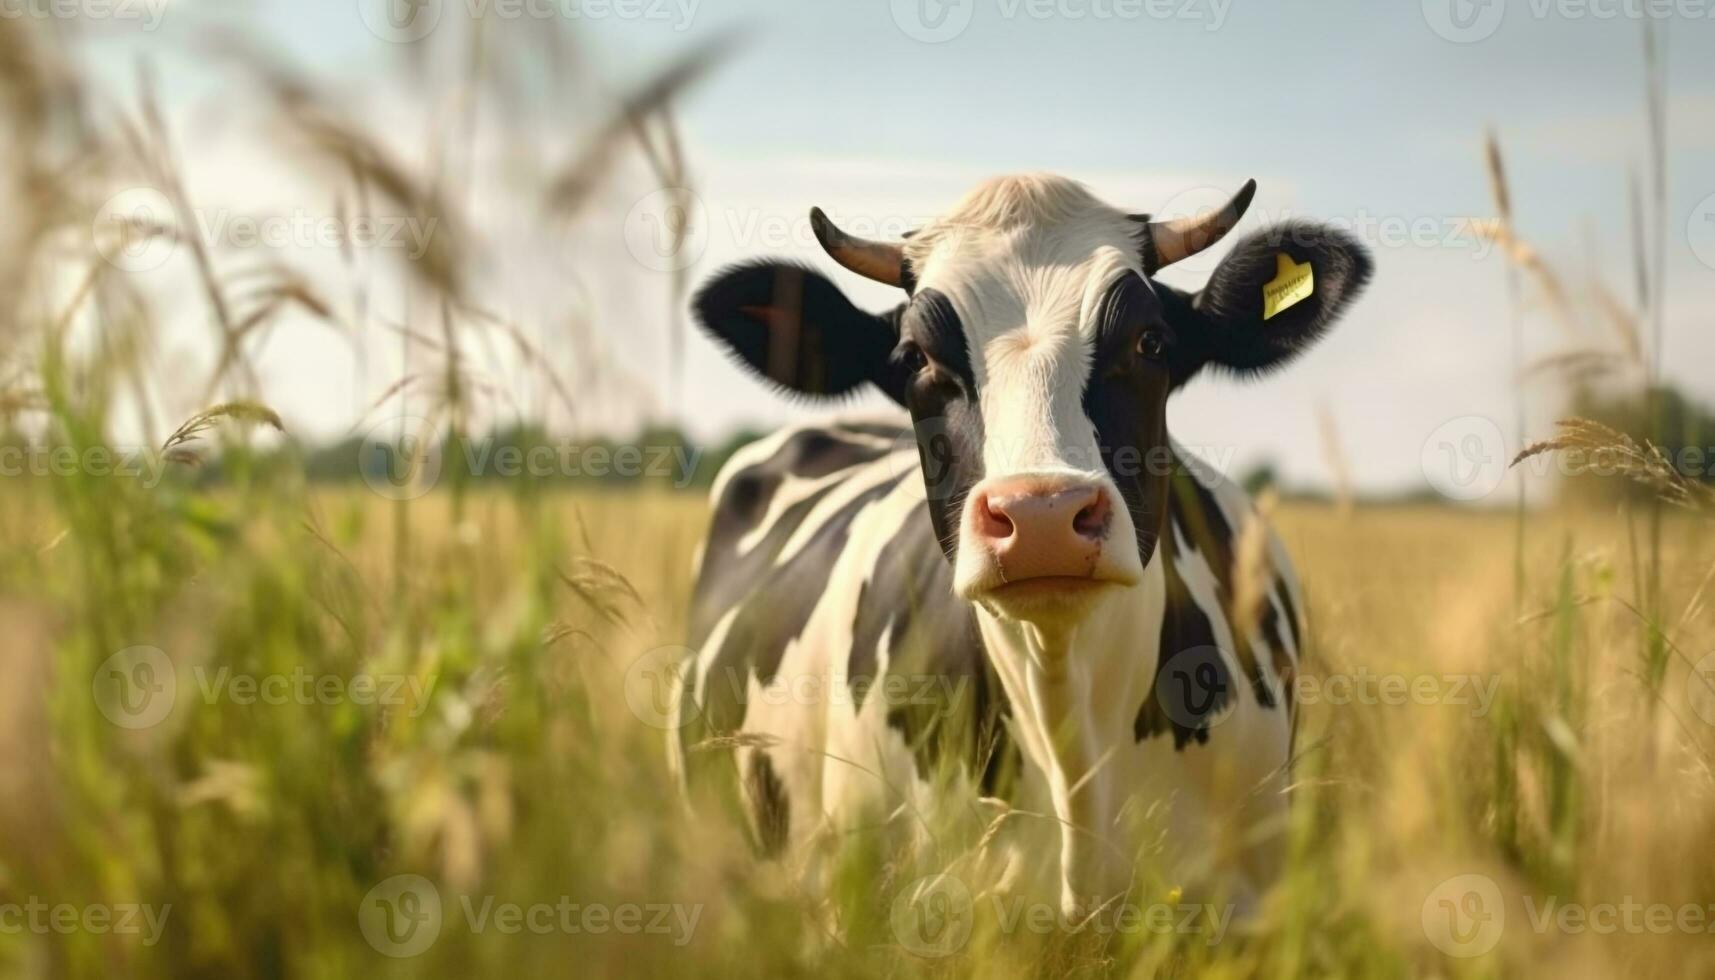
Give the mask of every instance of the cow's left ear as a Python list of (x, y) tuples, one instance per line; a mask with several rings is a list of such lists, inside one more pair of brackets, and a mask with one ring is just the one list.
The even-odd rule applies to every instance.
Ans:
[(1256, 376), (1283, 365), (1314, 344), (1364, 289), (1374, 268), (1367, 249), (1346, 231), (1311, 222), (1289, 222), (1259, 231), (1240, 241), (1215, 270), (1203, 290), (1193, 296), (1175, 295), (1166, 302), (1168, 321), (1174, 328), (1177, 351), (1172, 363), (1175, 383), (1182, 384), (1208, 363), (1242, 376)]

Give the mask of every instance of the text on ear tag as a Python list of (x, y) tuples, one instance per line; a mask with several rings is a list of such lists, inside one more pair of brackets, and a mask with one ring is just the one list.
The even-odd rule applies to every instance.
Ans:
[(1277, 276), (1263, 287), (1264, 303), (1264, 321), (1269, 320), (1279, 313), (1310, 297), (1314, 291), (1314, 280), (1313, 269), (1310, 263), (1298, 264), (1286, 253), (1277, 253)]

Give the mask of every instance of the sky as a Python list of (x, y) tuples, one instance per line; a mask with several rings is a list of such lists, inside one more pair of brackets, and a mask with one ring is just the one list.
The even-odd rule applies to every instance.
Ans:
[[(389, 22), (382, 0), (170, 0), (154, 30), (99, 30), (85, 57), (123, 102), (139, 59), (154, 65), (194, 186), (225, 200), (327, 208), (230, 110), (234, 94), (194, 41), (216, 22), (266, 40), (340, 93), (353, 112), (412, 133), (435, 118), (400, 86), (401, 54), (454, 33), (476, 8), (529, 29), (571, 29), (603, 84), (567, 96), (565, 133), (537, 117), (487, 126), (482, 154), (500, 173), (524, 138), (575, 148), (577, 112), (706, 40), (733, 31), (745, 39), (736, 52), (675, 106), (694, 180), (696, 225), (687, 251), (662, 258), (651, 236), (665, 214), (644, 168), (632, 165), (564, 248), (512, 247), (507, 229), (532, 218), (528, 206), (493, 204), (488, 244), (499, 294), (542, 316), (576, 306), (665, 414), (706, 438), (829, 411), (780, 400), (694, 336), (677, 393), (663, 368), (674, 310), (665, 297), (672, 267), (687, 264), (693, 284), (737, 259), (774, 255), (827, 269), (857, 303), (881, 310), (898, 302), (892, 291), (838, 271), (813, 244), (805, 215), (816, 204), (848, 226), (896, 231), (922, 223), (989, 175), (1046, 169), (1079, 179), (1119, 207), (1162, 215), (1208, 207), (1252, 177), (1261, 187), (1242, 232), (1288, 217), (1320, 218), (1350, 227), (1375, 250), (1378, 274), (1367, 296), (1317, 349), (1286, 371), (1256, 383), (1202, 378), (1173, 400), (1168, 420), (1177, 440), (1236, 470), (1269, 459), (1292, 484), (1329, 486), (1328, 425), (1358, 489), (1390, 493), (1434, 483), (1448, 456), (1502, 457), (1517, 447), (1508, 266), (1470, 225), (1494, 212), (1483, 160), (1483, 134), (1493, 130), (1506, 153), (1519, 231), (1578, 286), (1597, 280), (1622, 297), (1632, 295), (1627, 180), (1645, 170), (1643, 22), (1656, 21), (1666, 51), (1668, 140), (1663, 368), (1672, 381), (1715, 404), (1715, 336), (1708, 311), (1715, 292), (1715, 0), (1320, 0), (1314, 3), (1247, 0), (445, 0)], [(301, 328), (269, 341), (263, 392), (297, 430), (317, 437), (345, 435), (382, 386), (386, 364), (353, 371), (338, 340)], [(1527, 360), (1579, 345), (1612, 345), (1599, 332), (1576, 338), (1538, 309), (1522, 317)], [(1526, 384), (1527, 438), (1545, 436), (1561, 405), (1553, 385)], [(1194, 289), (1218, 262), (1220, 248), (1163, 276)], [(1479, 498), (1464, 475), (1454, 472), (1451, 495)], [(884, 411), (879, 397), (842, 410)], [(1484, 474), (1475, 488), (1506, 494)]]

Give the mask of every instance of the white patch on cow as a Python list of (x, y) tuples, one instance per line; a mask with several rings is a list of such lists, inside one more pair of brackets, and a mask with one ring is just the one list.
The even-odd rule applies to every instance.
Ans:
[[(840, 694), (828, 704), (828, 739), (824, 775), (824, 799), (830, 814), (840, 814), (837, 825), (847, 829), (907, 803), (920, 809), (935, 804), (903, 734), (888, 724), (888, 702), (885, 689), (871, 688), (860, 707), (851, 695), (850, 640), (830, 657), (827, 674), (829, 689)], [(908, 521), (921, 518), (925, 497), (921, 479), (905, 479), (889, 495), (870, 505), (852, 522), (847, 549), (830, 573), (827, 590), (843, 597), (841, 602), (827, 611), (831, 620), (841, 620), (849, 634), (858, 612), (858, 600), (875, 576), (883, 550), (896, 540)], [(890, 619), (876, 654), (875, 678), (886, 678), (895, 642), (896, 619)], [(900, 460), (889, 460), (881, 469), (896, 473)]]
[[(1114, 501), (1121, 498), (1102, 464), (1095, 427), (1083, 408), (1083, 395), (1092, 365), (1097, 311), (1102, 298), (1122, 276), (1142, 274), (1136, 223), (1075, 182), (1045, 174), (991, 180), (911, 239), (905, 247), (922, 289), (935, 289), (947, 297), (959, 315), (971, 361), (984, 428), (983, 458), (985, 483), (1011, 477), (1063, 477), (1104, 486)], [(1133, 582), (1142, 572), (1129, 513), (1119, 506), (1100, 560), (1105, 578)], [(955, 585), (960, 594), (970, 598), (996, 584), (997, 570), (985, 547), (962, 530), (955, 565)]]

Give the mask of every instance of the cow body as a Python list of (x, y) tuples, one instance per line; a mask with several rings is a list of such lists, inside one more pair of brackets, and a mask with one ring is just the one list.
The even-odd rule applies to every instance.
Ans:
[(1294, 716), (1288, 692), (1302, 649), (1301, 603), (1284, 554), (1233, 486), (1182, 451), (1167, 435), (1167, 399), (1208, 366), (1251, 375), (1283, 365), (1316, 340), (1369, 278), (1368, 255), (1348, 234), (1295, 222), (1240, 242), (1194, 295), (1154, 280), (1158, 268), (1210, 245), (1240, 220), (1255, 183), (1215, 215), (1166, 223), (1124, 214), (1062, 177), (1031, 175), (988, 182), (900, 246), (851, 238), (813, 211), (818, 239), (846, 269), (904, 289), (906, 301), (888, 314), (857, 310), (832, 282), (801, 266), (765, 261), (728, 270), (696, 298), (699, 322), (745, 364), (778, 386), (807, 396), (838, 396), (871, 384), (907, 410), (908, 421), (831, 423), (788, 430), (738, 453), (719, 477), (691, 618), (698, 654), (680, 685), (678, 759), (691, 779), (712, 765), (738, 775), (765, 852), (799, 846), (822, 831), (851, 832), (901, 813), (924, 817), (991, 796), (1027, 815), (1059, 846), (1017, 849), (1056, 885), (1063, 910), (1074, 915), (1105, 907), (1135, 888), (1138, 870), (1248, 902), (1274, 877)]
[[(822, 831), (860, 828), (905, 803), (921, 814), (998, 795), (1014, 810), (1052, 809), (1053, 751), (1018, 724), (1017, 711), (987, 649), (982, 609), (958, 598), (926, 509), (918, 452), (908, 423), (864, 420), (789, 428), (736, 454), (716, 480), (711, 528), (692, 601), (692, 636), (699, 655), (685, 673), (676, 746), (683, 760), (696, 760), (692, 747), (711, 737), (739, 735), (734, 756), (759, 839), (769, 853), (799, 847)], [(1270, 878), (1290, 748), (1294, 706), (1285, 693), (1299, 658), (1303, 636), (1300, 591), (1277, 541), (1267, 538), (1272, 574), (1258, 625), (1236, 635), (1231, 616), (1237, 535), (1254, 514), (1241, 491), (1180, 452), (1170, 516), (1172, 534), (1145, 571), (1146, 586), (1111, 615), (1137, 624), (1128, 641), (1079, 682), (1098, 694), (1084, 706), (1093, 744), (1116, 748), (1081, 792), (1103, 800), (1086, 832), (1103, 842), (1099, 850), (1134, 856), (1143, 843), (1128, 839), (1128, 819), (1159, 807), (1171, 822), (1173, 849), (1158, 872), (1176, 883), (1202, 873), (1206, 855), (1231, 853), (1215, 886), (1243, 899)], [(953, 799), (938, 798), (932, 777), (949, 764), (959, 777)], [(1247, 826), (1265, 841), (1246, 845), (1222, 836)]]

